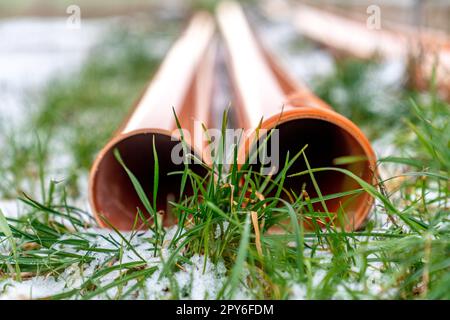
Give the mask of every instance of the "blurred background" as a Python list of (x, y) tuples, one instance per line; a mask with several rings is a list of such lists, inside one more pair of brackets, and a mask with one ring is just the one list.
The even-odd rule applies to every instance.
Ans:
[[(65, 185), (69, 196), (86, 207), (87, 174), (95, 154), (110, 137), (150, 79), (173, 40), (177, 38), (191, 13), (198, 9), (213, 10), (218, 1), (80, 0), (2, 0), (0, 4), (0, 199), (4, 206), (17, 205), (9, 200), (24, 192), (45, 198), (50, 181)], [(246, 12), (261, 40), (298, 79), (304, 81), (319, 96), (363, 128), (375, 144), (379, 155), (401, 150), (401, 143), (409, 136), (398, 116), (408, 117), (409, 98), (413, 97), (425, 103), (433, 97), (429, 92), (417, 92), (408, 86), (407, 61), (364, 61), (349, 57), (343, 57), (302, 36), (295, 28), (293, 21), (284, 17), (285, 9), (293, 8), (300, 2), (356, 20), (366, 19), (368, 5), (380, 6), (382, 23), (389, 21), (430, 28), (447, 35), (450, 31), (450, 1), (446, 0), (298, 1), (265, 0), (261, 1), (243, 1)], [(223, 65), (219, 66), (214, 110), (219, 112), (232, 102)]]
[[(83, 17), (90, 18), (139, 14), (159, 10), (175, 10), (179, 11), (188, 10), (194, 7), (212, 7), (215, 1), (201, 0), (169, 0), (165, 1), (149, 0), (131, 0), (127, 1), (113, 0), (80, 0), (76, 1), (66, 0), (6, 0), (0, 3), (0, 17), (5, 18), (29, 16), (52, 17), (61, 16), (69, 5), (77, 5), (83, 8)], [(301, 1), (293, 0), (285, 2), (300, 2), (316, 6), (327, 10), (338, 11), (345, 15), (352, 16), (364, 14), (368, 5), (379, 5), (383, 10), (383, 14), (385, 19), (414, 24), (420, 23), (427, 27), (440, 28), (450, 32), (450, 8), (448, 0), (305, 0)], [(253, 5), (264, 2), (255, 0), (246, 2)]]

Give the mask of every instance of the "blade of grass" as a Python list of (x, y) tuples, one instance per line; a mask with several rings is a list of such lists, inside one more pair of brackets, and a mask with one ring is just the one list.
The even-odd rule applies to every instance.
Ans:
[(0, 232), (1, 232), (5, 235), (9, 242), (11, 246), (13, 255), (16, 261), (15, 266), (16, 281), (21, 281), (21, 273), (19, 265), (17, 261), (17, 252), (16, 243), (11, 230), (5, 216), (4, 215), (1, 209), (0, 210)]
[(244, 268), (246, 259), (248, 254), (248, 250), (250, 238), (250, 214), (247, 214), (242, 235), (239, 246), (236, 259), (233, 267), (231, 271), (231, 275), (229, 279), (225, 284), (221, 290), (218, 295), (218, 299), (222, 298), (225, 294), (230, 299), (234, 296), (234, 291), (236, 290)]

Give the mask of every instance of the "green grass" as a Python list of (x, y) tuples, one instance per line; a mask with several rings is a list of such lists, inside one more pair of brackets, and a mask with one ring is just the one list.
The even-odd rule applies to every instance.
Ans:
[[(337, 106), (338, 110), (367, 127), (372, 139), (391, 131), (396, 152), (378, 161), (382, 177), (377, 186), (370, 186), (348, 172), (337, 168), (308, 168), (303, 174), (310, 175), (313, 182), (315, 171), (340, 170), (361, 184), (356, 192), (370, 192), (377, 200), (371, 219), (363, 230), (351, 232), (337, 228), (314, 210), (313, 204), (341, 194), (321, 196), (319, 185), (315, 185), (318, 197), (311, 199), (304, 193), (292, 194), (293, 201), (281, 200), (287, 169), (296, 161), (308, 161), (308, 146), (289, 158), (277, 175), (267, 178), (247, 166), (239, 170), (235, 164), (225, 173), (220, 163), (215, 163), (205, 176), (199, 176), (187, 167), (181, 172), (183, 184), (192, 183), (193, 195), (189, 196), (182, 190), (178, 201), (171, 202), (179, 223), (171, 230), (163, 229), (154, 206), (157, 194), (146, 195), (132, 172), (128, 174), (143, 204), (136, 221), (143, 220), (142, 209), (152, 213), (154, 219), (147, 232), (121, 233), (115, 229), (108, 233), (98, 231), (90, 214), (70, 204), (79, 196), (74, 179), (84, 179), (93, 157), (116, 128), (157, 64), (157, 58), (149, 55), (139, 38), (120, 33), (97, 49), (77, 77), (54, 82), (44, 94), (45, 99), (41, 109), (30, 120), (39, 133), (39, 145), (33, 137), (22, 139), (11, 133), (11, 143), (4, 147), (9, 161), (1, 165), (2, 172), (8, 172), (11, 177), (0, 182), (2, 197), (19, 197), (25, 208), (19, 219), (0, 219), (0, 246), (7, 249), (0, 252), (0, 281), (23, 281), (36, 276), (65, 278), (75, 266), (80, 273), (81, 283), (67, 285), (67, 290), (44, 297), (50, 299), (84, 299), (99, 298), (118, 299), (147, 298), (146, 282), (155, 279), (168, 284), (161, 296), (168, 298), (189, 297), (190, 286), (179, 284), (179, 273), (190, 268), (195, 257), (203, 258), (202, 268), (195, 274), (209, 274), (211, 267), (224, 270), (215, 295), (207, 298), (238, 298), (241, 294), (258, 299), (287, 299), (300, 290), (300, 296), (310, 299), (349, 298), (450, 299), (450, 273), (449, 176), (450, 163), (449, 105), (436, 98), (433, 92), (408, 99), (409, 93), (402, 91), (396, 98), (392, 114), (374, 112), (371, 95), (354, 95), (363, 91), (361, 78), (373, 65), (339, 65), (343, 72), (323, 80), (327, 85), (317, 91), (327, 101), (333, 88), (345, 90), (355, 101)], [(62, 142), (74, 160), (66, 172), (68, 179), (62, 182), (48, 182), (52, 143), (55, 139)], [(322, 220), (325, 227), (307, 231), (301, 222)], [(154, 168), (154, 191), (163, 180), (157, 162)], [(119, 48), (119, 53), (107, 59), (100, 58), (110, 49), (110, 45)], [(275, 226), (284, 229), (284, 234), (270, 234), (266, 231)], [(34, 180), (37, 188), (23, 188), (28, 180)], [(227, 127), (227, 113), (224, 114), (223, 128)], [(96, 260), (101, 253), (104, 257), (101, 261)], [(150, 145), (149, 152), (157, 152)]]

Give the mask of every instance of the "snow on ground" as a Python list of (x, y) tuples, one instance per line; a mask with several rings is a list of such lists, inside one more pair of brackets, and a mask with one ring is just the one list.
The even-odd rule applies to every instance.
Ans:
[(36, 96), (39, 91), (55, 74), (60, 73), (67, 75), (78, 68), (82, 63), (92, 45), (96, 43), (107, 27), (107, 22), (103, 20), (97, 20), (83, 21), (80, 29), (71, 29), (66, 27), (66, 18), (37, 19), (22, 19), (0, 20), (0, 73), (0, 120), (16, 125), (21, 119), (35, 104), (29, 97)]
[[(110, 23), (109, 19), (83, 21), (80, 29), (67, 29), (65, 18), (29, 18), (27, 19), (16, 19), (0, 20), (0, 78), (0, 126), (10, 128), (20, 126), (32, 110), (38, 105), (39, 93), (50, 80), (57, 75), (68, 76), (80, 67), (91, 49), (105, 33)], [(17, 218), (19, 202), (0, 199), (0, 209), (8, 216)], [(71, 161), (66, 155), (58, 153), (58, 159), (59, 163), (56, 169)], [(4, 142), (0, 133), (0, 148)], [(59, 177), (51, 177), (55, 180)]]
[[(39, 276), (19, 282), (9, 279), (0, 283), (0, 299), (37, 299), (79, 288), (88, 279), (102, 266), (109, 262), (115, 253), (96, 252), (87, 254), (95, 258), (92, 262), (79, 265), (75, 264), (68, 268), (60, 275)], [(160, 256), (154, 256), (153, 246), (149, 241), (153, 236), (151, 231), (142, 232), (133, 236), (130, 242), (134, 247), (135, 251), (127, 249), (125, 245), (122, 260), (113, 262), (108, 266), (116, 266), (131, 262), (136, 262), (143, 258), (149, 268), (156, 266), (160, 267), (145, 282), (142, 286), (133, 292), (129, 298), (136, 299), (167, 299), (171, 297), (171, 280), (165, 277), (160, 278), (162, 264), (168, 257), (170, 252), (167, 247), (175, 233), (176, 227), (168, 230)], [(205, 261), (203, 256), (194, 255), (190, 260), (190, 264), (185, 264), (174, 276), (182, 299), (211, 299), (215, 298), (224, 284), (225, 266), (221, 262), (215, 265), (207, 260), (205, 270), (203, 271)], [(103, 229), (89, 229), (84, 232), (95, 234), (95, 238), (90, 245), (104, 249), (117, 249), (122, 240), (118, 235), (111, 231)], [(121, 271), (117, 270), (109, 273), (101, 277), (99, 287), (103, 287), (121, 276)], [(114, 287), (96, 297), (98, 299), (113, 298), (118, 292), (118, 288)], [(121, 288), (122, 293), (126, 292), (137, 283), (134, 279)], [(60, 245), (60, 249), (70, 252), (80, 254), (80, 251), (69, 248)], [(131, 233), (122, 233), (126, 238), (131, 239)]]
[[(136, 280), (131, 280), (119, 289), (117, 285), (94, 297), (96, 299), (108, 299), (115, 298), (119, 291), (123, 293), (130, 290), (130, 294), (125, 299), (168, 299), (172, 297), (172, 279), (177, 284), (180, 299), (214, 299), (225, 284), (226, 269), (222, 261), (214, 265), (207, 259), (205, 266), (205, 256), (194, 255), (190, 260), (190, 264), (185, 264), (174, 274), (173, 278), (161, 277), (161, 267), (163, 262), (167, 260), (170, 253), (168, 246), (177, 229), (173, 227), (167, 231), (163, 247), (159, 256), (154, 256), (153, 246), (149, 241), (153, 236), (151, 231), (141, 232), (137, 234), (123, 233), (133, 246), (133, 251), (123, 245), (123, 255), (121, 260), (110, 263), (111, 259), (115, 254), (101, 252), (86, 254), (94, 258), (90, 263), (75, 264), (65, 269), (63, 273), (59, 275), (37, 276), (20, 282), (10, 279), (0, 282), (0, 300), (15, 299), (35, 299), (44, 298), (78, 289), (102, 266), (118, 266), (126, 263), (139, 261), (143, 257), (148, 268), (157, 267), (159, 268), (137, 288), (133, 288), (136, 284)], [(368, 294), (359, 298), (386, 298), (394, 296), (395, 291), (384, 289), (384, 284), (389, 282), (384, 277), (381, 268), (372, 263), (366, 273), (366, 279), (362, 281), (348, 281), (340, 284), (333, 297), (337, 299), (347, 299), (352, 298), (348, 290), (362, 290), (369, 287)], [(91, 246), (104, 249), (117, 249), (119, 244), (123, 243), (122, 239), (112, 231), (101, 229), (88, 229), (84, 231), (97, 236), (91, 242)], [(307, 299), (307, 285), (298, 283), (291, 279), (291, 292), (290, 299)], [(123, 276), (123, 271), (116, 270), (100, 277), (99, 288), (104, 287)], [(310, 287), (315, 288), (320, 287), (327, 274), (324, 270), (320, 269), (314, 272)], [(248, 299), (252, 297), (251, 293), (241, 285), (235, 295), (235, 299)], [(330, 263), (332, 256), (327, 252), (318, 251), (315, 259), (320, 259), (322, 265)], [(81, 254), (84, 252), (59, 245), (66, 252)], [(1, 244), (0, 253), (2, 248), (6, 244)], [(247, 277), (242, 274), (242, 280)], [(78, 295), (70, 298), (79, 298)]]
[(0, 200), (0, 209), (4, 215), (5, 216), (11, 218), (18, 218), (23, 211), (21, 210), (22, 204), (15, 200)]

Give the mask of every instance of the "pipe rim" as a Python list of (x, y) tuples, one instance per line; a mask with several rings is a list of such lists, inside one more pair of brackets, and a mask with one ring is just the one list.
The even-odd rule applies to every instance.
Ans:
[[(376, 156), (374, 151), (369, 141), (363, 132), (349, 119), (330, 109), (309, 107), (289, 107), (281, 113), (273, 115), (262, 121), (260, 128), (269, 130), (283, 124), (294, 120), (309, 119), (321, 120), (332, 124), (343, 130), (358, 142), (367, 158), (369, 169), (372, 174), (371, 181), (367, 182), (374, 186), (377, 181)], [(373, 196), (365, 191), (363, 201), (368, 205), (362, 206), (353, 212), (348, 223), (343, 227), (348, 230), (357, 230), (362, 227), (369, 217), (370, 211), (375, 201)], [(255, 140), (255, 129), (250, 135), (246, 137), (244, 145), (239, 148), (239, 155), (243, 159), (247, 159), (251, 147)], [(240, 164), (239, 168), (243, 166)]]
[[(169, 130), (157, 128), (150, 128), (148, 129), (139, 129), (130, 131), (125, 133), (121, 133), (112, 138), (99, 152), (96, 157), (89, 173), (88, 192), (89, 205), (93, 216), (100, 228), (110, 228), (100, 217), (101, 213), (99, 209), (101, 207), (96, 203), (95, 188), (97, 175), (100, 166), (105, 156), (117, 145), (129, 138), (141, 135), (151, 134), (156, 135), (162, 135), (174, 139), (174, 142), (181, 142), (181, 138), (179, 134), (175, 134)], [(204, 163), (203, 157), (197, 156), (200, 154), (192, 144), (187, 141), (186, 142), (189, 146), (191, 151)]]

